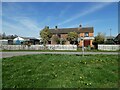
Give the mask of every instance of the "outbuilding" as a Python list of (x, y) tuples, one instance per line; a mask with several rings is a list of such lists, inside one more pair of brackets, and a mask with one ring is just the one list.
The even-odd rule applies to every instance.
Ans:
[(22, 44), (25, 40), (22, 38), (18, 36), (19, 37), (14, 38), (13, 41), (14, 44), (18, 45)]

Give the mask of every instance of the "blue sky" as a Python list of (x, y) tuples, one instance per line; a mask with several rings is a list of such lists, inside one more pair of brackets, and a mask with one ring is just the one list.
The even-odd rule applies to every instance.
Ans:
[(54, 28), (57, 24), (58, 28), (72, 28), (77, 27), (81, 24), (84, 27), (94, 27), (94, 35), (97, 35), (98, 32), (102, 32), (106, 34), (107, 36), (110, 35), (110, 27), (112, 30), (112, 35), (116, 36), (118, 33), (118, 3), (116, 2), (73, 2), (15, 2), (3, 2), (2, 5), (2, 32), (4, 32), (7, 34), (16, 34), (20, 36), (35, 37), (39, 37), (39, 33), (45, 26), (49, 26), (50, 28)]

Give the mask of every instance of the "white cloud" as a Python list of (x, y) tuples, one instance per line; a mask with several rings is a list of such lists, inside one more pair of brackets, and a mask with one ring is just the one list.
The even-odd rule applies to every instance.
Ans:
[(14, 18), (11, 19), (17, 23), (12, 23), (14, 22), (10, 21), (9, 22), (4, 20), (3, 23), (2, 27), (4, 28), (2, 29), (4, 33), (5, 32), (9, 34), (18, 34), (22, 36), (29, 36), (34, 37), (32, 36), (37, 37), (39, 36), (39, 32), (41, 28), (38, 26), (36, 22), (26, 17), (20, 18), (22, 17), (18, 17), (16, 18), (12, 19)]
[(87, 15), (101, 9), (106, 6), (112, 3), (109, 3), (111, 2), (107, 3), (104, 3), (97, 5), (94, 6), (85, 11), (81, 13), (81, 12), (66, 20), (60, 23), (58, 23), (58, 25), (62, 25), (66, 23), (68, 23), (83, 16)]
[[(96, 24), (107, 21), (108, 22), (110, 22), (116, 19), (113, 18), (112, 19), (108, 19), (104, 20), (103, 19), (91, 20), (86, 22), (82, 22), (82, 27), (88, 27), (86, 26), (91, 27), (95, 24)], [(74, 27), (72, 28), (76, 27), (79, 27), (79, 22), (78, 24), (70, 25), (65, 28)]]
[(18, 22), (25, 26), (27, 28), (29, 29), (27, 30), (36, 31), (40, 30), (40, 27), (38, 27), (37, 23), (29, 19), (22, 19), (18, 20)]
[(20, 33), (19, 32), (23, 33), (24, 28), (23, 27), (19, 27), (19, 25), (15, 25), (9, 22), (5, 21), (3, 21), (2, 24), (2, 31), (8, 34), (15, 34), (16, 32)]
[(71, 5), (67, 6), (64, 8), (65, 9), (61, 11), (58, 17), (60, 18), (61, 17), (69, 10), (71, 6), (69, 6)]
[(48, 16), (45, 18), (41, 21), (40, 21), (39, 25), (44, 26), (45, 25), (49, 25), (51, 21), (53, 18), (53, 16)]

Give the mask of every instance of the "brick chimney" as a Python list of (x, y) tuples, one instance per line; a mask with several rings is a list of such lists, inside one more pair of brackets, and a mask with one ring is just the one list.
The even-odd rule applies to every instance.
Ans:
[(55, 30), (59, 29), (57, 28), (59, 27), (55, 26)]
[(82, 27), (81, 23), (78, 28), (79, 31)]
[(79, 27), (81, 28), (82, 26), (80, 23)]

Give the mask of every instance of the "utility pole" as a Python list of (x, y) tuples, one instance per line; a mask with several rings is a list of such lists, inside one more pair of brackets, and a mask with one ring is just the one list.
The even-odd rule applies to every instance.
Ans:
[(110, 30), (110, 39), (111, 37), (111, 28)]
[(84, 37), (83, 35), (82, 47), (82, 53), (83, 51), (82, 55), (84, 58)]

